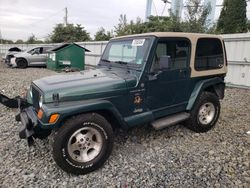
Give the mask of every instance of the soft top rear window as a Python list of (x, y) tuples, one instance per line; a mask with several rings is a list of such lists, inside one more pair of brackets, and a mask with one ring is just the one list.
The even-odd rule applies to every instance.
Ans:
[(197, 71), (201, 71), (215, 69), (219, 69), (223, 67), (224, 63), (223, 48), (221, 40), (214, 38), (200, 38), (199, 40), (198, 38), (196, 49), (195, 64), (195, 68)]

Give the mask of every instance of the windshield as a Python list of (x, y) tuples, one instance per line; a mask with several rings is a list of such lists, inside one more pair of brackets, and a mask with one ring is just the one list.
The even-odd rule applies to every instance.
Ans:
[(147, 60), (149, 49), (153, 40), (152, 41), (152, 37), (150, 38), (140, 38), (128, 39), (113, 41), (109, 42), (105, 50), (101, 59), (101, 62), (124, 64), (140, 66)]

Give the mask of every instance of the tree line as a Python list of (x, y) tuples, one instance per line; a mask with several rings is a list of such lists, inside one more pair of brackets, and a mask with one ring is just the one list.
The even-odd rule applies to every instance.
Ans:
[[(120, 15), (118, 24), (110, 31), (106, 31), (103, 27), (99, 28), (92, 39), (86, 29), (79, 24), (73, 25), (75, 24), (57, 24), (54, 28), (52, 32), (45, 41), (37, 40), (34, 34), (30, 36), (27, 41), (18, 40), (14, 43), (58, 43), (64, 42), (87, 41), (106, 41), (113, 37), (118, 36), (151, 32), (180, 32), (203, 33), (221, 34), (236, 33), (242, 33), (250, 31), (250, 22), (247, 18), (246, 11), (247, 4), (246, 0), (224, 0), (222, 9), (217, 23), (213, 23), (207, 18), (211, 11), (211, 5), (201, 6), (202, 0), (188, 0), (187, 5), (185, 8), (185, 16), (183, 20), (170, 13), (170, 16), (153, 16), (149, 17), (149, 21), (145, 22), (140, 18), (128, 21), (126, 15)], [(13, 41), (7, 40), (2, 42), (13, 43)]]

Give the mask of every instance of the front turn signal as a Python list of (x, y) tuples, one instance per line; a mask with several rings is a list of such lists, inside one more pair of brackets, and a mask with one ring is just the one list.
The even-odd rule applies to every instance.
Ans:
[(38, 112), (37, 116), (39, 120), (41, 120), (43, 116), (43, 112), (41, 108)]
[(49, 123), (53, 124), (54, 123), (58, 120), (59, 116), (59, 114), (53, 114), (50, 116)]

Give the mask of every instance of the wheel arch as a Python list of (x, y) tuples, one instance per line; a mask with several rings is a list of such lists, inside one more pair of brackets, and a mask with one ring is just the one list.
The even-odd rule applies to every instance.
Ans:
[(200, 94), (201, 93), (205, 91), (213, 93), (220, 99), (223, 99), (224, 97), (225, 84), (223, 79), (219, 77), (214, 77), (216, 78), (212, 78), (204, 80), (199, 81), (195, 86), (193, 91), (189, 99), (188, 104), (186, 108), (186, 110), (191, 110), (196, 101)]
[(219, 99), (223, 99), (224, 97), (225, 85), (224, 81), (223, 83), (220, 83), (206, 87), (204, 90), (205, 91), (210, 92), (216, 94), (217, 97), (219, 97)]
[[(86, 104), (78, 106), (77, 107), (72, 109), (72, 106), (62, 109), (59, 111), (54, 111), (57, 109), (52, 110), (46, 109), (47, 113), (47, 117), (51, 117), (49, 116), (54, 113), (58, 113), (62, 115), (62, 116), (59, 120), (54, 127), (58, 128), (62, 126), (63, 126), (64, 122), (71, 118), (71, 117), (89, 113), (96, 113), (104, 117), (112, 126), (112, 128), (115, 128), (120, 127), (125, 129), (128, 127), (122, 116), (112, 103), (107, 101), (99, 101), (99, 102), (91, 104)], [(54, 126), (52, 125), (51, 129)]]
[(28, 59), (27, 59), (24, 57), (16, 57), (16, 64), (18, 60), (24, 60), (27, 64), (27, 66), (29, 66), (29, 62)]

